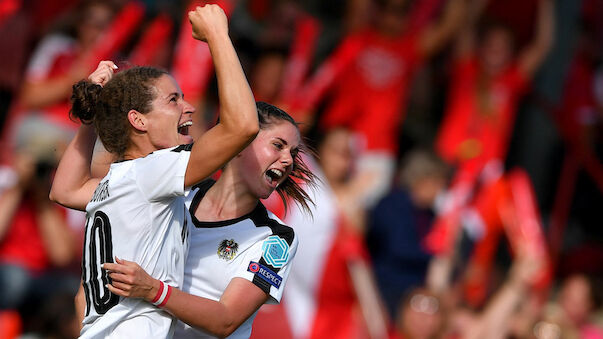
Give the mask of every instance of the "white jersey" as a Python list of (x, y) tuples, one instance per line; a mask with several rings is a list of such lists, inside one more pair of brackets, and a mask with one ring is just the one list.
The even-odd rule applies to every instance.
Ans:
[[(235, 219), (215, 222), (200, 222), (194, 216), (194, 210), (214, 181), (206, 181), (194, 187), (187, 197), (187, 205), (191, 211), (193, 226), (190, 227), (190, 247), (185, 266), (185, 276), (182, 290), (194, 295), (218, 301), (232, 279), (238, 277), (251, 281), (270, 296), (267, 303), (276, 303), (280, 301), (289, 272), (292, 260), (297, 250), (298, 241), (292, 228), (286, 226), (260, 203), (251, 213)], [(209, 334), (191, 327), (179, 321), (176, 327), (174, 338), (214, 338)], [(256, 312), (248, 319), (232, 334), (227, 338), (249, 338)]]
[(136, 262), (152, 276), (176, 287), (182, 286), (184, 265), (188, 243), (188, 233), (187, 228), (190, 223), (190, 215), (186, 209), (184, 195), (184, 177), (190, 154), (190, 148), (185, 145), (153, 152), (145, 157), (112, 164), (108, 173), (101, 181), (86, 209), (87, 213), (86, 231), (83, 254), (82, 277), (86, 298), (86, 310), (81, 338), (164, 338), (172, 336), (175, 323), (174, 318), (164, 311), (140, 299), (121, 298), (109, 292), (105, 285), (111, 281), (106, 272), (99, 266), (104, 262), (114, 262), (114, 257)]

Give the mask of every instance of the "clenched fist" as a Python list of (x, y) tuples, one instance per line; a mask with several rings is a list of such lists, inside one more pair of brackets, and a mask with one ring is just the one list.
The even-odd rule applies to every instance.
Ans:
[(192, 35), (196, 40), (207, 41), (209, 36), (213, 34), (228, 34), (228, 25), (227, 18), (222, 8), (215, 4), (208, 4), (201, 7), (197, 6), (195, 10), (188, 13), (189, 20), (192, 26)]

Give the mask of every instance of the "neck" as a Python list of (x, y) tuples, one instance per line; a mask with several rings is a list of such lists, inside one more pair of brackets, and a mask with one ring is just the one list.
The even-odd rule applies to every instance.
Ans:
[(208, 191), (199, 204), (195, 212), (195, 217), (201, 221), (217, 221), (237, 218), (249, 213), (257, 206), (260, 200), (250, 192), (247, 186), (240, 178), (240, 176), (236, 176), (227, 168), (222, 174), (218, 180)]
[(149, 141), (140, 137), (133, 137), (130, 141), (130, 145), (126, 151), (125, 151), (123, 156), (123, 160), (129, 160), (144, 157), (158, 149), (152, 145)]

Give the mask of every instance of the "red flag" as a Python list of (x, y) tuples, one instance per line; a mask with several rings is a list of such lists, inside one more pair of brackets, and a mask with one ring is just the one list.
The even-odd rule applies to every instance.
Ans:
[[(211, 75), (213, 71), (213, 65), (208, 45), (196, 40), (192, 37), (192, 33), (188, 18), (188, 12), (195, 9), (198, 6), (202, 6), (205, 2), (194, 1), (187, 10), (184, 17), (175, 51), (175, 56), (172, 67), (172, 73), (174, 77), (187, 97), (188, 101), (194, 103), (202, 97), (205, 91)], [(223, 9), (228, 17), (232, 11), (233, 6), (230, 1), (221, 1), (217, 4)]]
[(91, 69), (94, 69), (100, 61), (110, 59), (115, 52), (119, 51), (128, 40), (143, 18), (145, 9), (142, 3), (136, 2), (130, 2), (123, 7), (110, 26), (90, 53), (89, 62)]
[(173, 21), (166, 15), (158, 15), (147, 28), (143, 36), (137, 44), (135, 48), (130, 55), (130, 62), (135, 65), (146, 65), (153, 64), (153, 59), (158, 53), (160, 51), (165, 48), (173, 28)]

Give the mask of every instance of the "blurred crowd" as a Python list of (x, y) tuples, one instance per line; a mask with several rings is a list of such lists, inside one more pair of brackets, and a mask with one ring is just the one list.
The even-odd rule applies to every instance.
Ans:
[[(257, 100), (272, 103), (290, 112), (299, 123), (313, 154), (307, 160), (322, 182), (314, 190), (311, 217), (293, 205), (286, 210), (276, 198), (264, 203), (294, 229), (301, 241), (282, 303), (261, 307), (251, 338), (588, 338), (603, 338), (603, 313), (599, 306), (603, 291), (603, 228), (599, 212), (603, 206), (603, 0), (217, 0), (230, 18), (230, 33)], [(132, 65), (148, 64), (171, 70), (188, 100), (196, 106), (193, 136), (198, 136), (217, 119), (217, 88), (207, 47), (192, 40), (185, 12), (199, 2), (156, 0), (0, 0), (0, 318), (0, 338), (76, 338), (79, 332), (72, 300), (78, 287), (85, 215), (49, 202), (48, 194), (55, 167), (78, 125), (68, 117), (72, 85), (93, 71), (100, 60), (113, 59), (122, 70)]]

